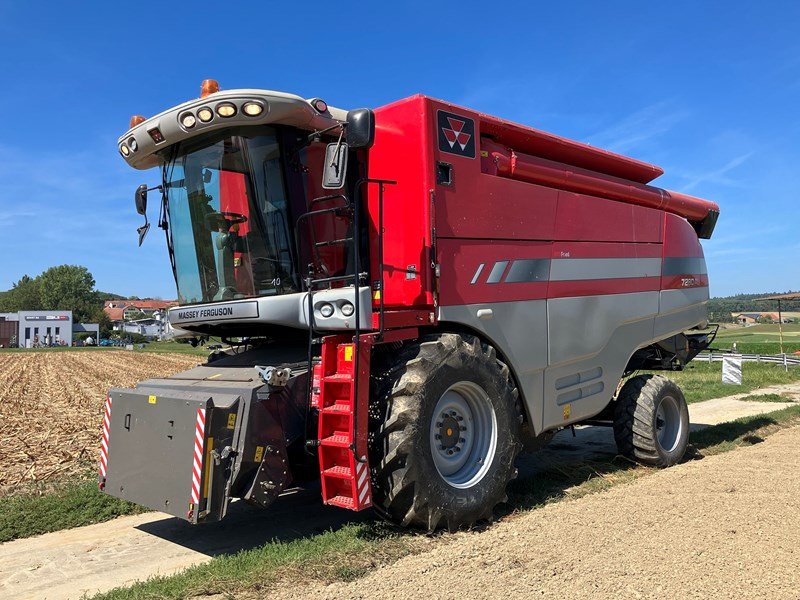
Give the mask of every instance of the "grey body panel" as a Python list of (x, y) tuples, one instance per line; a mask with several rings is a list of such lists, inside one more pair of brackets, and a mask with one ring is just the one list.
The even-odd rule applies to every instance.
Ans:
[[(268, 445), (284, 448), (304, 437), (307, 374), (306, 353), (303, 345), (275, 345), (221, 358), (167, 378), (145, 380), (134, 389), (115, 389), (110, 392), (112, 399), (108, 466), (104, 492), (194, 522), (219, 520), (225, 515), (229, 500), (249, 488)], [(190, 508), (197, 412), (197, 408), (204, 408), (206, 421), (200, 503)], [(254, 365), (286, 366), (293, 371), (286, 388), (270, 388), (261, 381)]]
[(517, 378), (530, 424), (536, 434), (593, 417), (603, 410), (615, 394), (617, 386), (631, 356), (636, 350), (691, 328), (706, 325), (705, 303), (708, 299), (708, 288), (687, 289), (464, 305), (439, 307), (439, 319), (443, 324), (452, 323), (464, 325), (484, 335), (505, 356)]
[[(186, 306), (173, 307), (167, 312), (170, 325), (189, 331), (195, 326), (223, 326), (228, 323), (246, 323), (269, 324), (301, 329), (308, 329), (308, 292), (296, 293)], [(355, 287), (347, 287), (316, 291), (313, 295), (315, 329), (322, 331), (329, 330), (334, 331), (351, 330), (355, 329), (355, 315), (346, 318), (340, 310), (345, 301), (355, 305)], [(361, 314), (360, 324), (362, 329), (369, 329), (372, 325), (372, 306), (371, 293), (368, 286), (362, 286), (359, 290), (359, 310)], [(324, 303), (330, 303), (334, 308), (334, 314), (330, 317), (323, 317), (319, 307)]]

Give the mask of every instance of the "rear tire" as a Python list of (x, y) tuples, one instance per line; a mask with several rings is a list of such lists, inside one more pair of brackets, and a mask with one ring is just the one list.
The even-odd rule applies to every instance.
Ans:
[(688, 408), (683, 393), (674, 382), (660, 375), (641, 375), (629, 379), (622, 388), (616, 400), (614, 415), (614, 434), (619, 452), (625, 456), (647, 465), (662, 467), (674, 465), (682, 459), (688, 444), (689, 422)]
[(443, 525), (452, 531), (492, 517), (495, 505), (506, 500), (506, 485), (517, 474), (513, 463), (520, 449), (519, 430), (522, 419), (517, 400), (518, 393), (506, 365), (497, 359), (495, 350), (475, 337), (452, 334), (428, 335), (393, 355), (383, 355), (383, 370), (375, 377), (374, 402), (371, 412), (370, 456), (374, 505), (383, 516), (399, 525), (419, 527), (432, 531)]

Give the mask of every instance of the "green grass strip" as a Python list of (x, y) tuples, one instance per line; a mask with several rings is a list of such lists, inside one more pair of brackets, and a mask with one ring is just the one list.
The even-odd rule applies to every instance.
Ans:
[(146, 512), (144, 508), (97, 492), (97, 482), (91, 480), (56, 487), (52, 492), (45, 495), (24, 494), (0, 499), (0, 542), (106, 521), (124, 515)]

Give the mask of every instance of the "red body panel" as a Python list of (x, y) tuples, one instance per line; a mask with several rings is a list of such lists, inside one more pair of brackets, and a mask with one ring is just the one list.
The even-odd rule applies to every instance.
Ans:
[[(663, 172), (658, 167), (422, 96), (414, 96), (376, 110), (376, 140), (369, 154), (369, 177), (396, 180), (398, 185), (386, 186), (384, 205), (384, 299), (387, 309), (433, 310), (435, 293), (440, 306), (649, 291), (707, 285), (705, 266), (697, 261), (671, 262), (669, 269), (686, 267), (692, 273), (661, 272), (661, 258), (703, 258), (696, 231), (686, 220), (700, 220), (718, 208), (715, 203), (645, 185)], [(377, 185), (370, 184), (368, 196), (373, 281), (377, 279)], [(546, 274), (542, 279), (531, 270), (528, 281), (508, 274), (515, 261)], [(436, 181), (447, 169), (450, 181)], [(488, 281), (491, 269), (497, 269), (495, 281)], [(434, 273), (437, 264), (440, 271), (438, 281)], [(547, 265), (530, 262), (547, 259)]]

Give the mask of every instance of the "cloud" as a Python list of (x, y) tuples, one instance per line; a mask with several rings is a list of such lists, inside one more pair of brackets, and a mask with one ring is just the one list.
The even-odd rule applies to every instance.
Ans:
[(749, 151), (732, 159), (719, 169), (691, 176), (688, 176), (689, 182), (681, 188), (681, 191), (687, 192), (701, 184), (707, 182), (719, 185), (734, 186), (742, 185), (741, 183), (724, 176), (739, 167), (754, 155), (756, 151)]
[(585, 140), (589, 144), (619, 153), (626, 153), (667, 132), (680, 122), (689, 116), (689, 111), (673, 108), (673, 102), (669, 100), (663, 100), (640, 109), (592, 135)]

